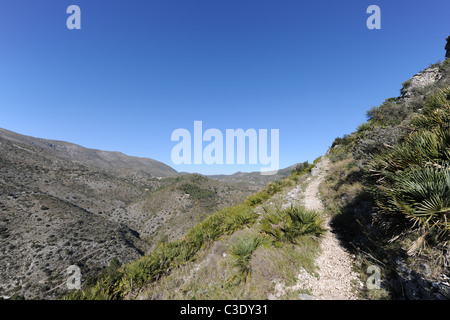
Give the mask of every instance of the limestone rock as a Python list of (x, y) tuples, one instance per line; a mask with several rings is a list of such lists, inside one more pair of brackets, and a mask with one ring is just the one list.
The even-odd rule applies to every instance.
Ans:
[(445, 47), (446, 53), (445, 57), (448, 58), (450, 58), (450, 36), (448, 36), (446, 40), (447, 42)]
[(401, 90), (401, 98), (407, 100), (411, 98), (418, 89), (424, 88), (434, 83), (440, 79), (442, 75), (439, 71), (439, 66), (432, 66), (416, 74), (410, 79), (406, 82)]

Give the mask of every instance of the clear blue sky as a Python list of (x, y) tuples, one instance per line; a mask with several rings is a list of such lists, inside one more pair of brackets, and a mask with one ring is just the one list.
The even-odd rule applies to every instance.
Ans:
[[(280, 168), (297, 162), (310, 161), (325, 153), (335, 137), (351, 132), (365, 120), (366, 110), (390, 97), (397, 96), (403, 82), (432, 63), (444, 58), (445, 39), (450, 33), (450, 0), (339, 0), (315, 1), (285, 0), (43, 0), (0, 0), (0, 127), (36, 137), (68, 141), (89, 147), (156, 159), (172, 166), (177, 170), (206, 173), (227, 173), (256, 170), (260, 166), (204, 165), (172, 165), (170, 155), (175, 142), (170, 141), (171, 132), (179, 127), (193, 131), (194, 120), (202, 120), (204, 129), (280, 129)], [(81, 8), (81, 30), (68, 30), (66, 26), (66, 8), (73, 3)], [(381, 30), (368, 30), (366, 8), (373, 3), (381, 8)]]

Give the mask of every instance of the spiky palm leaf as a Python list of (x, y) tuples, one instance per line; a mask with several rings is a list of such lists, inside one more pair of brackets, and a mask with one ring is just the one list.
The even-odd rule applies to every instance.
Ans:
[(374, 185), (371, 190), (379, 207), (388, 213), (401, 214), (409, 218), (426, 233), (431, 229), (436, 228), (445, 232), (450, 230), (448, 220), (450, 212), (450, 87), (439, 91), (429, 98), (424, 109), (423, 114), (413, 119), (412, 123), (415, 127), (415, 131), (400, 144), (386, 153), (375, 155), (369, 166), (374, 178)]
[(266, 234), (274, 238), (276, 242), (287, 242), (296, 243), (296, 240), (299, 236), (309, 234), (319, 236), (325, 232), (323, 225), (323, 220), (321, 217), (319, 212), (307, 209), (303, 207), (292, 207), (290, 208), (267, 213), (265, 217), (261, 221), (261, 231)]
[(250, 274), (250, 263), (251, 257), (253, 253), (262, 243), (261, 237), (257, 234), (245, 234), (238, 238), (236, 242), (232, 247), (230, 251), (233, 258), (233, 262), (234, 266), (238, 268), (238, 273), (229, 280), (232, 281), (236, 279), (245, 282), (247, 278)]

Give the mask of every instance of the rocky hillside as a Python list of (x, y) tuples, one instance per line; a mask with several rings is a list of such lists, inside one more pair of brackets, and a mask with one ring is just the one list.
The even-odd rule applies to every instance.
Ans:
[(314, 274), (316, 270), (314, 261), (320, 252), (320, 239), (325, 231), (321, 213), (301, 206), (303, 191), (310, 182), (312, 165), (304, 165), (299, 167), (287, 178), (270, 183), (257, 193), (251, 195), (241, 204), (221, 209), (194, 226), (182, 237), (176, 240), (160, 242), (154, 250), (137, 260), (111, 270), (109, 281), (103, 275), (96, 281), (65, 297), (69, 299), (237, 299), (273, 299), (300, 298), (299, 294), (308, 295), (311, 290), (301, 284), (296, 284), (297, 276), (303, 271)]
[(442, 62), (433, 64), (404, 83), (400, 96), (387, 99), (380, 106), (370, 109), (367, 113), (368, 121), (360, 125), (356, 131), (335, 140), (328, 154), (332, 163), (329, 174), (321, 188), (326, 209), (335, 213), (335, 224), (345, 242), (358, 257), (362, 273), (370, 265), (378, 265), (382, 272), (381, 291), (365, 290), (363, 296), (369, 299), (387, 298), (394, 299), (450, 299), (450, 258), (448, 217), (450, 205), (449, 155), (450, 87), (450, 58)]
[(11, 141), (39, 148), (47, 155), (66, 159), (84, 166), (101, 169), (112, 170), (116, 173), (122, 174), (131, 172), (134, 173), (138, 172), (146, 175), (150, 177), (165, 177), (179, 175), (174, 169), (158, 161), (151, 159), (128, 156), (118, 152), (103, 151), (94, 149), (90, 149), (68, 142), (51, 140), (36, 138), (15, 133), (11, 131), (0, 128), (0, 136)]
[(127, 156), (117, 152), (107, 152), (89, 149), (69, 143), (34, 138), (0, 129), (0, 254), (0, 295), (5, 297), (20, 296), (27, 298), (52, 298), (62, 293), (64, 286), (54, 289), (66, 280), (65, 270), (70, 264), (80, 265), (84, 279), (96, 274), (114, 258), (123, 263), (137, 259), (162, 239), (175, 239), (183, 235), (188, 229), (214, 211), (241, 201), (258, 187), (247, 184), (234, 185), (226, 182), (212, 180), (198, 175), (181, 175), (171, 168), (157, 161)]

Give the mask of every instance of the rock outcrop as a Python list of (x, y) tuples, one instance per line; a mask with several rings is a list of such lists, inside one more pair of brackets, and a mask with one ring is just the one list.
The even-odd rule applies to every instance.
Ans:
[(448, 58), (450, 58), (450, 36), (448, 36), (446, 40), (447, 40), (446, 46), (445, 47), (446, 53), (445, 57)]
[(403, 88), (401, 90), (401, 98), (407, 100), (417, 93), (421, 89), (433, 84), (439, 80), (442, 76), (440, 72), (439, 65), (435, 66), (432, 66), (416, 74), (410, 79), (403, 84)]

